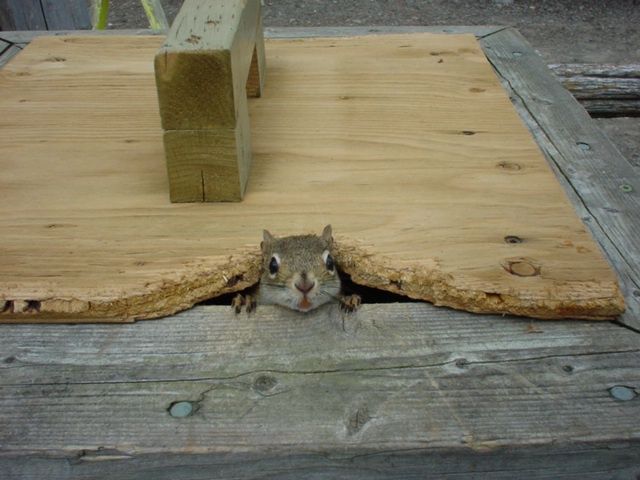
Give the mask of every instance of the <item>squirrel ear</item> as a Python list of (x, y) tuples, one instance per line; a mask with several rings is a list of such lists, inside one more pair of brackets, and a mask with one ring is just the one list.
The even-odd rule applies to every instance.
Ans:
[(261, 248), (264, 252), (266, 246), (272, 243), (275, 239), (272, 234), (268, 231), (267, 230), (263, 230), (263, 240), (261, 243)]
[(327, 224), (323, 230), (321, 237), (329, 246), (332, 245), (333, 241), (332, 232), (332, 228), (330, 224), (328, 226)]

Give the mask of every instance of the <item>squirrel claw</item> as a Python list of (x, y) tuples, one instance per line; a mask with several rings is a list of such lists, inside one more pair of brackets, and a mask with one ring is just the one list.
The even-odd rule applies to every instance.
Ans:
[(255, 297), (251, 295), (242, 296), (242, 294), (237, 294), (233, 299), (231, 303), (232, 308), (236, 314), (240, 314), (244, 305), (247, 312), (248, 313), (254, 312), (257, 306), (257, 301)]
[(361, 303), (361, 297), (355, 293), (351, 295), (341, 297), (340, 302), (340, 307), (343, 311), (347, 313), (351, 313), (355, 311), (360, 307)]
[(244, 303), (244, 299), (242, 295), (238, 293), (233, 299), (231, 303), (231, 306), (235, 313), (237, 314), (241, 313), (242, 307)]

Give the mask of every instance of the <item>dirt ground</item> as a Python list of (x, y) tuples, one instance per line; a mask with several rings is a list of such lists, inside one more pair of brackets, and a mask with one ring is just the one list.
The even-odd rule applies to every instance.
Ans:
[[(604, 1), (578, 0), (475, 0), (263, 0), (264, 26), (358, 26), (381, 25), (507, 25), (517, 27), (547, 63), (640, 63), (640, 0), (608, 0)], [(640, 169), (640, 117), (632, 118), (596, 119), (597, 124), (606, 132), (630, 162)], [(118, 29), (147, 27), (147, 21), (139, 0), (112, 0), (109, 18), (110, 28)], [(162, 3), (169, 21), (173, 20), (183, 0), (163, 0)]]

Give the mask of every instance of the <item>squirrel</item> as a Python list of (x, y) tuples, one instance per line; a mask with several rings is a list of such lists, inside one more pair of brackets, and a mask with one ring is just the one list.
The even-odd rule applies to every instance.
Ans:
[(261, 244), (262, 258), (262, 274), (256, 292), (245, 295), (239, 294), (232, 300), (232, 307), (237, 314), (241, 312), (243, 305), (248, 313), (255, 311), (257, 304), (280, 305), (301, 312), (307, 312), (331, 301), (339, 301), (342, 310), (349, 313), (358, 309), (361, 303), (359, 295), (343, 295), (341, 282), (335, 261), (331, 254), (333, 245), (332, 228), (328, 224), (320, 236), (309, 234), (276, 238), (269, 231), (264, 230)]

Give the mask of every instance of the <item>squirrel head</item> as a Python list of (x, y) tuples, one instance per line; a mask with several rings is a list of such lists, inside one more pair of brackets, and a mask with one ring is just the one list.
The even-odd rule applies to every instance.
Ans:
[(302, 235), (277, 238), (265, 229), (261, 246), (263, 262), (263, 270), (260, 285), (260, 295), (266, 303), (278, 304), (298, 311), (309, 311), (336, 298), (340, 292), (340, 281), (332, 254), (333, 240), (331, 226), (327, 224), (320, 236), (314, 235)]

